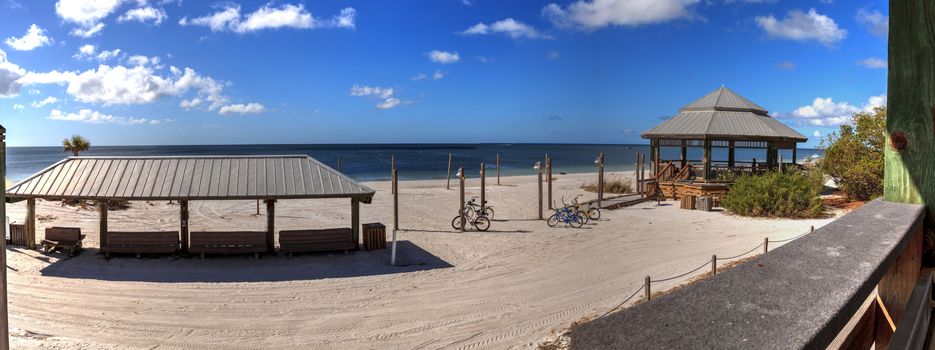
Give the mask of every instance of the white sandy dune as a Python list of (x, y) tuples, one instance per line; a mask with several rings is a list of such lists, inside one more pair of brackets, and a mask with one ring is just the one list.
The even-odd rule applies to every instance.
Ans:
[[(9, 306), (14, 348), (86, 349), (245, 349), (268, 348), (342, 349), (494, 349), (534, 347), (541, 338), (581, 317), (603, 313), (640, 286), (646, 275), (666, 277), (694, 268), (716, 254), (729, 257), (760, 244), (765, 236), (775, 239), (791, 237), (832, 220), (772, 220), (740, 218), (723, 213), (680, 210), (676, 201), (657, 206), (654, 202), (604, 213), (602, 220), (579, 229), (550, 227), (536, 219), (535, 176), (503, 178), (501, 187), (488, 177), (488, 197), (497, 212), (489, 232), (454, 232), (449, 225), (459, 206), (455, 180), (447, 191), (443, 180), (400, 182), (399, 266), (388, 266), (389, 251), (297, 255), (293, 258), (265, 256), (258, 260), (245, 256), (218, 256), (205, 259), (169, 257), (119, 257), (108, 260), (97, 254), (97, 213), (39, 201), (39, 239), (45, 226), (80, 226), (87, 235), (87, 250), (72, 259), (57, 253), (48, 255), (15, 247), (8, 249)], [(257, 218), (253, 201), (191, 202), (191, 230), (264, 230), (266, 221), (265, 212)], [(277, 229), (349, 226), (350, 200), (296, 200), (277, 203)], [(178, 230), (178, 205), (140, 202), (128, 210), (110, 213), (111, 230)], [(361, 207), (361, 221), (391, 223), (392, 199), (385, 182), (367, 184), (378, 190), (373, 203)], [(594, 174), (556, 175), (555, 200), (581, 193), (580, 183), (594, 179)], [(8, 206), (11, 218), (22, 221), (25, 209), (22, 202)], [(468, 181), (469, 196), (478, 194), (478, 181)], [(661, 291), (681, 283), (674, 281), (653, 286)]]

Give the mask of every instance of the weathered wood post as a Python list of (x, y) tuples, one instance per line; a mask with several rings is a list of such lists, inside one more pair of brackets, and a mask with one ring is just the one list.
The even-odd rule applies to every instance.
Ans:
[(703, 144), (704, 145), (703, 154), (703, 172), (702, 179), (706, 181), (710, 179), (711, 165), (711, 141), (706, 139)]
[(484, 162), (481, 162), (480, 165), (480, 199), (481, 213), (484, 213), (484, 208), (486, 207), (485, 186), (485, 176), (486, 178), (485, 172), (486, 166)]
[(500, 156), (498, 153), (496, 156), (496, 160), (497, 178), (497, 184), (499, 187), (500, 183)]
[(638, 155), (638, 190), (641, 195), (641, 199), (645, 197), (646, 186), (645, 181), (645, 153), (640, 152)]
[(547, 189), (547, 203), (548, 209), (553, 209), (552, 199), (553, 187), (551, 157), (546, 153), (546, 163)]
[(730, 142), (729, 140), (728, 151), (728, 168), (732, 173), (735, 167), (735, 141), (731, 140)]
[(265, 200), (267, 213), (267, 223), (266, 244), (268, 253), (275, 253), (275, 245), (274, 241), (275, 229), (275, 200), (270, 199)]
[(634, 172), (634, 177), (635, 181), (634, 188), (637, 193), (641, 193), (641, 192), (640, 188), (641, 184), (639, 177), (639, 151), (634, 154), (635, 155)]
[(357, 198), (351, 198), (351, 216), (352, 236), (353, 242), (355, 246), (355, 250), (359, 250), (360, 234), (360, 200)]
[[(391, 155), (391, 175), (392, 177), (392, 173), (396, 170), (395, 158), (395, 155)], [(396, 190), (395, 183), (391, 181), (391, 193), (395, 194), (396, 192)]]
[(459, 181), (459, 188), (460, 198), (459, 205), (460, 227), (462, 232), (466, 231), (465, 224), (466, 226), (466, 219), (464, 214), (465, 208), (465, 179), (463, 169), (463, 167), (459, 167), (457, 174)]
[(712, 255), (711, 262), (711, 274), (712, 276), (716, 275), (717, 271), (717, 267), (716, 265), (717, 259), (716, 255)]
[[(8, 228), (5, 221), (6, 213), (6, 209), (5, 183), (4, 187), (0, 194), (0, 219), (4, 222), (2, 229), (0, 229), (0, 245), (0, 263), (3, 267), (0, 272), (0, 350), (9, 350), (8, 300), (7, 294), (7, 270), (6, 241), (5, 239)], [(0, 124), (0, 179), (6, 179), (6, 152), (5, 135), (6, 131), (4, 127)]]
[(451, 169), (452, 161), (452, 155), (453, 154), (449, 153), (448, 158), (448, 165), (446, 189), (450, 190)]
[[(106, 201), (100, 199), (97, 204), (98, 204), (99, 214), (99, 237), (100, 243), (99, 243), (102, 254), (106, 246), (107, 241), (108, 225), (108, 210)], [(29, 241), (34, 245), (34, 239)]]
[(399, 204), (398, 199), (398, 173), (397, 169), (393, 169), (392, 175), (392, 179), (393, 187), (397, 189), (397, 191), (393, 193), (393, 228), (394, 232), (399, 229), (399, 218), (398, 213), (399, 215), (398, 204)]
[(189, 200), (179, 200), (180, 208), (180, 247), (182, 254), (188, 254), (189, 242)]
[(650, 301), (651, 297), (651, 280), (650, 276), (646, 276), (644, 285), (645, 287), (644, 291), (645, 293), (645, 299)]
[(598, 179), (598, 190), (597, 197), (598, 195), (597, 201), (598, 207), (601, 207), (604, 196), (604, 161), (605, 157), (603, 152), (601, 152), (598, 159), (598, 166), (599, 170)]
[[(26, 221), (26, 245), (27, 249), (35, 249), (36, 233), (36, 198), (28, 198), (26, 202), (27, 206)], [(103, 240), (103, 235), (101, 237)]]
[(768, 251), (769, 240), (768, 237), (766, 237), (764, 238), (763, 249), (763, 254), (766, 254)]
[(534, 167), (537, 171), (538, 183), (538, 202), (537, 200), (538, 206), (538, 219), (541, 220), (543, 219), (543, 190), (542, 175), (543, 175), (541, 162), (537, 162)]

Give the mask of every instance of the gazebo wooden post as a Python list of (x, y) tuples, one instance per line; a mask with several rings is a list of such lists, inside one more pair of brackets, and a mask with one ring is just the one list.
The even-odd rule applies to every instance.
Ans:
[(735, 141), (731, 140), (730, 142), (729, 140), (728, 161), (728, 167), (730, 171), (733, 171), (735, 167)]
[[(360, 234), (360, 200), (357, 198), (351, 198), (351, 215), (352, 237), (355, 250), (359, 250)], [(395, 236), (395, 229), (394, 234)]]
[(656, 173), (656, 164), (657, 160), (656, 157), (657, 139), (651, 139), (650, 152), (650, 177), (654, 177)]
[(792, 156), (791, 163), (794, 164), (792, 165), (797, 164), (797, 144), (794, 142), (793, 141), (792, 148)]
[(275, 231), (275, 200), (271, 199), (265, 200), (267, 212), (267, 230), (266, 237), (267, 253), (275, 253), (275, 245), (274, 241)]
[(107, 241), (108, 225), (108, 211), (107, 204), (105, 200), (99, 200), (97, 204), (99, 209), (99, 217), (100, 221), (99, 224), (99, 244), (101, 252), (105, 253), (104, 249), (105, 249)]
[(707, 139), (704, 140), (703, 161), (703, 174), (702, 178), (705, 180), (710, 180), (711, 160), (711, 141)]
[(770, 171), (774, 169), (775, 163), (775, 158), (772, 142), (767, 142), (766, 163), (767, 172), (768, 171)]
[(27, 249), (35, 249), (36, 225), (36, 198), (28, 198), (26, 204), (27, 204), (26, 223), (26, 236), (26, 245)]
[(680, 155), (681, 164), (680, 165), (680, 169), (685, 167), (687, 163), (687, 149), (686, 140), (681, 140)]
[(179, 200), (180, 208), (180, 247), (182, 254), (188, 254), (189, 240), (189, 200)]

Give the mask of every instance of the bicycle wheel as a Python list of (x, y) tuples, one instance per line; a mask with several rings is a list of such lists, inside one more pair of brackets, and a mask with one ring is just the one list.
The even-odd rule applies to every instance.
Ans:
[(558, 214), (554, 214), (548, 218), (547, 223), (549, 227), (554, 227), (561, 221), (558, 216)]
[(592, 206), (587, 212), (587, 214), (591, 219), (598, 220), (600, 219), (601, 213), (599, 209), (597, 208), (593, 208)]
[(486, 231), (490, 228), (490, 223), (489, 219), (483, 216), (479, 216), (473, 223), (474, 227), (479, 231)]
[(569, 219), (571, 219), (570, 224), (573, 228), (581, 228), (584, 224), (584, 220), (582, 216), (580, 215), (574, 215)]
[(495, 213), (492, 207), (485, 207), (484, 210), (484, 214), (488, 219), (493, 220), (494, 218), (494, 213)]
[(461, 228), (461, 216), (455, 216), (451, 223), (452, 227), (456, 230), (460, 230)]
[(584, 212), (576, 210), (575, 213), (576, 216), (582, 219), (583, 223), (583, 224), (587, 224), (589, 220), (589, 217), (588, 217), (586, 212)]

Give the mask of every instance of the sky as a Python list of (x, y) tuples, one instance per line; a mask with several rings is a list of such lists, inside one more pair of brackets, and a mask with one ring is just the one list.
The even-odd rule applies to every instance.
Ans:
[(639, 134), (676, 113), (679, 108), (724, 85), (769, 110), (770, 114), (809, 137), (810, 147), (848, 121), (851, 114), (886, 104), (888, 6), (885, 0), (815, 0), (811, 1), (751, 0), (581, 0), (577, 1), (421, 0), (378, 1), (374, 0), (301, 1), (62, 0), (54, 1), (0, 0), (0, 124), (6, 127), (9, 146), (59, 145), (64, 137), (80, 133), (96, 145), (394, 143), (644, 143)]

